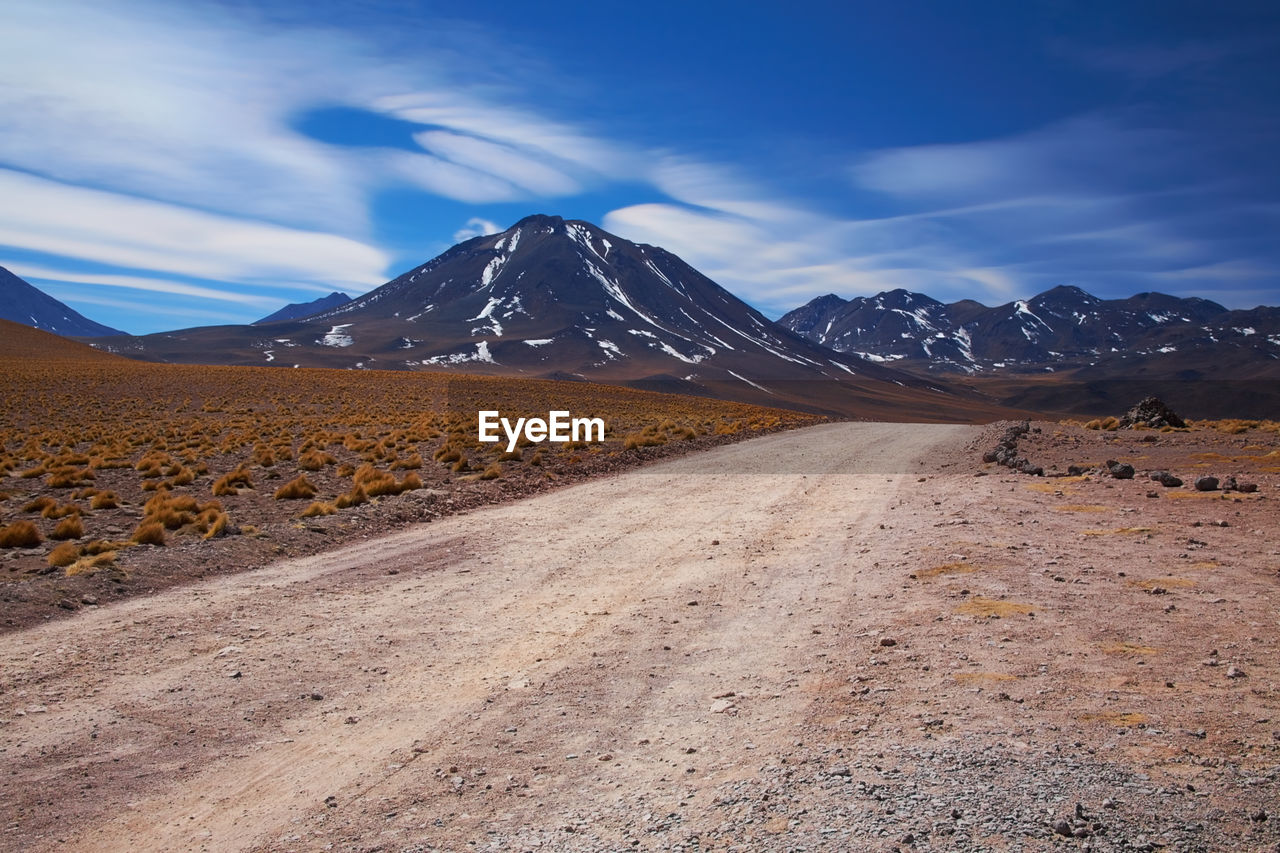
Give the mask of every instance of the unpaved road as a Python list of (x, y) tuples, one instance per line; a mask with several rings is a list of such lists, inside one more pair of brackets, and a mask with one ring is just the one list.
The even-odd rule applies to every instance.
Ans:
[[(1057, 843), (1051, 825), (1079, 800), (1098, 818), (1094, 845), (1161, 843), (1261, 849), (1276, 842), (1279, 818), (1254, 819), (1275, 792), (1275, 701), (1275, 585), (1251, 574), (1234, 587), (1231, 644), (1210, 638), (1251, 672), (1229, 683), (1182, 649), (1162, 662), (1097, 652), (1099, 642), (1140, 636), (1152, 655), (1188, 641), (1184, 627), (1147, 625), (1174, 599), (1192, 616), (1209, 603), (1069, 586), (1040, 573), (1086, 555), (1046, 522), (1034, 544), (1007, 527), (1044, 495), (1016, 490), (1013, 506), (996, 503), (1018, 487), (1010, 474), (974, 479), (977, 427), (839, 423), (779, 434), (411, 529), (321, 555), (172, 590), (0, 637), (0, 848), (7, 850), (167, 850), (758, 849), (1045, 849)], [(1236, 718), (1204, 725), (1227, 702)]]

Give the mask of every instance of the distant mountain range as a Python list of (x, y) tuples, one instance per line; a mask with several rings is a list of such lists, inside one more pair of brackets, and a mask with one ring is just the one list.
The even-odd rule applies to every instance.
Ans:
[(352, 298), (344, 293), (335, 291), (324, 297), (306, 303), (291, 303), (271, 314), (256, 321), (252, 325), (257, 326), (292, 320), (298, 320), (336, 308), (351, 302)]
[(308, 317), (263, 325), (203, 327), (141, 337), (108, 338), (98, 345), (131, 357), (158, 361), (263, 364), (357, 368), (452, 370), (545, 378), (588, 380), (849, 415), (899, 411), (919, 417), (969, 419), (976, 408), (992, 407), (970, 394), (948, 395), (936, 381), (829, 350), (775, 324), (674, 255), (657, 247), (634, 244), (585, 222), (538, 215), (525, 218), (502, 233), (473, 238), (352, 301)]
[(1262, 377), (1280, 379), (1280, 309), (1266, 307), (1233, 311), (1209, 300), (1145, 293), (1125, 299), (1102, 300), (1074, 286), (1060, 286), (1033, 297), (990, 308), (969, 300), (945, 304), (922, 294), (899, 290), (846, 300), (834, 295), (819, 297), (781, 317), (779, 324), (817, 343), (848, 354), (918, 372), (946, 372), (973, 375), (1069, 372), (1076, 378), (1244, 379)]
[(251, 325), (207, 326), (136, 337), (93, 323), (0, 267), (1, 316), (67, 336), (92, 337), (101, 350), (150, 361), (404, 370), (450, 370), (542, 378), (585, 380), (726, 398), (847, 416), (962, 420), (1011, 414), (1005, 407), (1058, 412), (1120, 412), (1148, 393), (1162, 392), (1189, 405), (1190, 416), (1280, 417), (1280, 308), (1231, 311), (1212, 301), (1151, 293), (1105, 301), (1069, 285), (992, 308), (970, 300), (947, 304), (903, 289), (847, 300), (834, 295), (820, 297), (772, 322), (671, 253), (654, 246), (632, 243), (585, 222), (535, 214), (498, 234), (469, 239), (355, 300), (336, 292), (312, 302), (289, 305)]
[(67, 337), (95, 337), (121, 335), (120, 331), (92, 321), (56, 299), (48, 295), (3, 267), (0, 267), (0, 318)]

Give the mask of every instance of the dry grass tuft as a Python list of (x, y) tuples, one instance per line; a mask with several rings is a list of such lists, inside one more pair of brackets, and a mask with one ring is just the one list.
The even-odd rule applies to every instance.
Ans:
[(336, 499), (335, 504), (338, 509), (344, 509), (363, 504), (369, 502), (369, 497), (362, 486), (356, 485), (348, 492), (341, 495)]
[(71, 515), (61, 520), (50, 535), (52, 539), (61, 540), (77, 539), (82, 538), (85, 534), (84, 526), (79, 515)]
[(217, 479), (212, 486), (212, 493), (215, 497), (226, 496), (234, 496), (239, 494), (241, 490), (253, 489), (253, 483), (248, 470), (242, 466)]
[(1029, 604), (1000, 600), (995, 600), (976, 596), (955, 607), (956, 613), (993, 618), (999, 618), (1014, 615), (1026, 615), (1034, 613), (1035, 607)]
[(113, 491), (103, 491), (93, 496), (90, 503), (91, 510), (104, 510), (118, 508), (120, 504), (120, 499)]
[(301, 518), (307, 518), (332, 515), (337, 512), (337, 507), (335, 504), (326, 502), (312, 502), (300, 515)]
[(57, 506), (57, 501), (51, 497), (43, 496), (33, 500), (22, 506), (21, 511), (25, 513), (42, 513)]
[(923, 580), (946, 575), (971, 573), (976, 571), (976, 567), (968, 563), (962, 562), (954, 562), (926, 569), (919, 570), (913, 574), (913, 577)]
[(317, 487), (309, 481), (304, 473), (285, 484), (275, 491), (274, 496), (275, 500), (298, 499), (309, 499), (314, 498), (318, 491)]
[(31, 521), (20, 520), (0, 529), (0, 548), (26, 548), (38, 546), (42, 540), (39, 531)]
[(48, 555), (47, 561), (50, 566), (57, 568), (64, 568), (73, 564), (80, 556), (80, 547), (73, 543), (67, 541), (56, 546)]
[(112, 567), (115, 561), (117, 552), (113, 550), (93, 555), (87, 555), (81, 558), (66, 569), (67, 576), (74, 576), (84, 574), (91, 574), (99, 569)]
[(152, 521), (144, 520), (137, 528), (131, 537), (132, 542), (140, 545), (145, 544), (161, 546), (166, 545), (165, 525), (158, 521)]

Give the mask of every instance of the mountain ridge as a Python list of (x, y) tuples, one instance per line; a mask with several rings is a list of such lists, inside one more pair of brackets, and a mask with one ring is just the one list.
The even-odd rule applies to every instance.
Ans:
[(938, 382), (834, 352), (781, 327), (671, 253), (658, 247), (633, 243), (583, 221), (535, 213), (498, 234), (470, 238), (347, 303), (305, 318), (257, 326), (205, 327), (101, 342), (112, 351), (147, 360), (423, 370), (448, 369), (536, 378), (559, 377), (666, 389), (843, 415), (900, 410), (938, 417), (970, 418), (975, 407), (993, 411), (987, 402), (947, 393)]
[(103, 337), (120, 335), (124, 333), (88, 318), (23, 279), (0, 265), (0, 318), (65, 337)]
[(1101, 299), (1074, 285), (1059, 285), (1035, 296), (990, 307), (968, 300), (945, 304), (923, 294), (897, 290), (847, 300), (830, 296), (819, 297), (780, 317), (779, 324), (833, 349), (917, 372), (970, 374), (1055, 372), (1069, 370), (1095, 376), (1154, 374), (1212, 376), (1265, 375), (1280, 378), (1280, 309), (1265, 307), (1234, 311), (1207, 299), (1146, 292), (1121, 299)]

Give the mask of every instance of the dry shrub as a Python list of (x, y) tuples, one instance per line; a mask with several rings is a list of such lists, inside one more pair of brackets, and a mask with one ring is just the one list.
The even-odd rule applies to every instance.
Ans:
[(624, 439), (623, 446), (625, 450), (637, 449), (642, 447), (659, 446), (665, 444), (667, 440), (666, 436), (661, 434), (650, 434), (641, 433), (627, 435)]
[(394, 462), (391, 466), (391, 470), (408, 469), (421, 469), (423, 462), (421, 455), (416, 452), (405, 459)]
[(174, 487), (188, 485), (194, 482), (196, 478), (195, 472), (188, 468), (182, 467), (169, 481), (169, 485)]
[(479, 475), (479, 479), (485, 481), (500, 478), (502, 474), (502, 467), (499, 463), (495, 462), (485, 468), (483, 472)]
[(71, 515), (61, 520), (50, 535), (52, 539), (61, 540), (78, 539), (83, 537), (85, 533), (83, 524), (79, 515)]
[(299, 516), (303, 518), (307, 518), (331, 515), (337, 513), (337, 507), (331, 503), (317, 501), (310, 504)]
[(538, 448), (530, 459), (528, 464), (532, 466), (542, 466), (544, 459), (543, 451)]
[(81, 554), (93, 556), (104, 553), (113, 552), (130, 545), (129, 541), (94, 540), (80, 547)]
[(339, 477), (352, 477), (356, 469), (355, 466), (350, 463), (343, 463), (335, 470)]
[(23, 506), (21, 511), (25, 513), (42, 513), (46, 510), (57, 506), (57, 500), (47, 496), (42, 496), (31, 501)]
[(89, 468), (79, 469), (72, 467), (63, 467), (51, 471), (46, 481), (47, 485), (52, 488), (72, 488), (84, 485), (88, 482), (92, 482), (95, 476)]
[(161, 546), (166, 545), (165, 526), (158, 521), (150, 520), (144, 520), (133, 533), (131, 541), (137, 544), (147, 544)]
[(119, 507), (119, 498), (113, 491), (104, 491), (94, 495), (90, 503), (91, 509), (98, 510), (113, 509)]
[(41, 516), (46, 519), (55, 520), (64, 518), (81, 512), (80, 508), (74, 503), (69, 503), (61, 506), (56, 505), (47, 507), (41, 511)]
[(264, 444), (260, 444), (255, 447), (252, 457), (252, 462), (263, 467), (271, 467), (275, 465), (276, 461), (275, 455), (270, 447)]
[(14, 522), (0, 530), (0, 548), (24, 548), (35, 547), (41, 543), (41, 535), (33, 522), (23, 520)]
[(212, 493), (215, 497), (220, 496), (231, 496), (238, 495), (242, 489), (252, 489), (253, 485), (250, 475), (247, 469), (240, 467), (224, 475), (216, 480), (212, 487)]
[(65, 542), (56, 546), (48, 555), (47, 560), (49, 565), (56, 568), (64, 568), (73, 564), (80, 556), (80, 549), (78, 545), (70, 542)]
[(447, 443), (438, 448), (432, 457), (443, 464), (449, 464), (457, 462), (462, 456), (462, 452), (456, 447)]
[(451, 467), (451, 471), (455, 473), (463, 473), (470, 470), (469, 462), (465, 456), (461, 456)]
[(420, 489), (424, 486), (419, 475), (415, 472), (409, 472), (399, 484), (398, 489), (401, 493), (408, 491)]
[(367, 503), (370, 498), (362, 486), (356, 485), (353, 489), (348, 492), (341, 495), (336, 499), (335, 504), (338, 509), (343, 509)]
[(309, 450), (300, 455), (298, 461), (299, 468), (308, 471), (318, 471), (327, 465), (337, 464), (336, 458), (326, 452), (318, 450)]
[(507, 461), (523, 461), (523, 452), (519, 447), (511, 451), (503, 451), (498, 457), (498, 462)]
[(74, 576), (82, 574), (90, 574), (99, 569), (112, 567), (116, 557), (116, 551), (112, 550), (95, 555), (82, 557), (66, 569), (67, 576)]
[(19, 474), (22, 479), (32, 479), (43, 476), (48, 470), (45, 464), (42, 463), (33, 468), (24, 471)]
[(205, 528), (202, 533), (202, 539), (208, 540), (226, 535), (230, 532), (229, 529), (230, 519), (228, 513), (219, 511), (214, 514), (212, 518), (205, 522)]
[(274, 496), (275, 500), (294, 499), (312, 499), (318, 491), (315, 485), (310, 482), (304, 474), (290, 481), (275, 491)]

